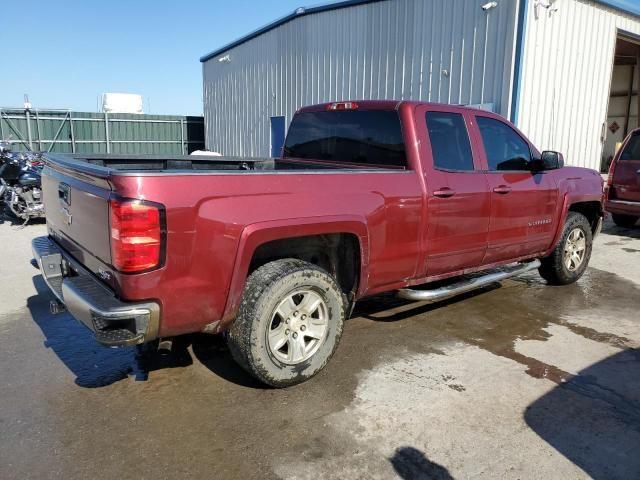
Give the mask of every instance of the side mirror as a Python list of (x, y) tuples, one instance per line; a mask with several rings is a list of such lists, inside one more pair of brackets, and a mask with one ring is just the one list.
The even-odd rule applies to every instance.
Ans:
[(562, 153), (554, 151), (543, 151), (541, 155), (540, 161), (542, 170), (550, 170), (559, 169), (564, 167), (564, 158)]

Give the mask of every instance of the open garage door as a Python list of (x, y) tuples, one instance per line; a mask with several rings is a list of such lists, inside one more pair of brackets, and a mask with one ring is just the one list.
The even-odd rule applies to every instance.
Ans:
[(620, 34), (616, 40), (615, 56), (611, 79), (607, 117), (607, 121), (603, 131), (604, 141), (602, 155), (601, 171), (607, 171), (611, 161), (618, 147), (629, 131), (640, 126), (640, 117), (638, 113), (640, 109), (640, 38), (625, 34)]

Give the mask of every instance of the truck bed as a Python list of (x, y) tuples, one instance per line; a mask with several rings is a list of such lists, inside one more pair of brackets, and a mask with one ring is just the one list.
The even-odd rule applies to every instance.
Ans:
[(86, 171), (93, 174), (98, 172), (107, 173), (111, 175), (136, 173), (157, 172), (177, 173), (183, 171), (202, 171), (229, 170), (233, 171), (246, 170), (269, 170), (274, 168), (274, 158), (247, 158), (176, 155), (142, 155), (120, 154), (78, 154), (68, 155), (46, 154), (45, 159), (55, 163), (59, 166)]
[(265, 157), (243, 157), (221, 156), (217, 157), (193, 155), (177, 155), (173, 156), (161, 155), (88, 154), (61, 155), (55, 154), (46, 154), (45, 159), (56, 164), (58, 168), (62, 167), (72, 171), (79, 171), (103, 178), (119, 175), (170, 174), (205, 173), (236, 173), (246, 171), (266, 172), (271, 171), (282, 171), (344, 169), (351, 170), (374, 169), (379, 171), (380, 167), (347, 163), (341, 163), (300, 159), (284, 159)]

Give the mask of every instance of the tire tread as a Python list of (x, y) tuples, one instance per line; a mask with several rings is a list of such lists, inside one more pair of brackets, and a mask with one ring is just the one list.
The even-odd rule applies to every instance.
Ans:
[[(262, 367), (263, 359), (256, 354), (257, 346), (252, 344), (253, 331), (258, 322), (259, 311), (257, 305), (269, 291), (272, 284), (282, 278), (297, 272), (301, 272), (305, 275), (321, 275), (324, 281), (329, 282), (331, 288), (342, 297), (341, 291), (334, 279), (326, 271), (315, 265), (298, 259), (288, 258), (268, 263), (258, 268), (248, 277), (237, 317), (228, 332), (227, 340), (230, 351), (234, 359), (243, 369), (262, 382), (273, 387), (284, 387), (301, 382), (296, 378), (286, 380), (274, 378)], [(335, 343), (332, 350), (320, 367), (315, 370), (311, 376), (322, 369), (328, 362), (335, 351), (342, 332), (344, 316), (344, 307), (339, 313), (338, 331)]]
[[(541, 259), (541, 265), (539, 268), (539, 273), (550, 285), (566, 285), (575, 282), (582, 276), (588, 265), (592, 249), (592, 235), (591, 226), (585, 216), (579, 212), (569, 211), (564, 225), (562, 234), (552, 253), (547, 257)], [(586, 244), (585, 258), (580, 268), (574, 272), (569, 272), (565, 269), (563, 260), (564, 246), (569, 233), (577, 226), (582, 227), (585, 232)]]

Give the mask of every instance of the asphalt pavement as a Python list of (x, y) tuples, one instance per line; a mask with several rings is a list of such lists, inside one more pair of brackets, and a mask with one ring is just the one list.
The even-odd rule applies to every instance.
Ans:
[(65, 313), (53, 316), (47, 311), (50, 297), (37, 270), (30, 265), (30, 239), (46, 232), (43, 223), (21, 227), (0, 219), (0, 479), (162, 478), (243, 479), (253, 478), (314, 479), (461, 478), (556, 479), (640, 479), (640, 226), (626, 230), (607, 223), (595, 245), (590, 269), (576, 285), (549, 287), (534, 273), (438, 304), (410, 303), (385, 295), (361, 302), (347, 324), (338, 352), (323, 373), (305, 384), (283, 390), (263, 388), (233, 363), (221, 336), (194, 335), (180, 338), (171, 356), (137, 356), (135, 349), (108, 349), (97, 345), (87, 330)]

